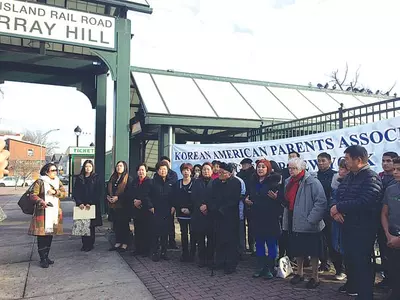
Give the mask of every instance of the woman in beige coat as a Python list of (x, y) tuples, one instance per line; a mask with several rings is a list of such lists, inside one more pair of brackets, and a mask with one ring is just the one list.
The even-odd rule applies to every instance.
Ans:
[(34, 212), (28, 234), (37, 236), (38, 251), (40, 258), (40, 266), (43, 268), (48, 268), (50, 264), (54, 264), (54, 261), (48, 257), (53, 237), (53, 235), (59, 235), (63, 233), (62, 220), (62, 212), (60, 203), (60, 199), (65, 198), (67, 194), (61, 182), (57, 176), (57, 166), (51, 162), (43, 166), (40, 172), (41, 177), (34, 183), (32, 194), (30, 195), (30, 199), (35, 202)]

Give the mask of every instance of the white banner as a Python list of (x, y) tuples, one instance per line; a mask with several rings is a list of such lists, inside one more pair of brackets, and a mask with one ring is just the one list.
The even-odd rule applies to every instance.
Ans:
[(288, 152), (295, 151), (300, 153), (301, 157), (307, 161), (309, 171), (314, 172), (318, 170), (317, 163), (317, 157), (320, 152), (328, 152), (332, 157), (332, 167), (337, 170), (338, 162), (340, 158), (344, 156), (344, 150), (351, 145), (360, 145), (366, 148), (369, 154), (369, 164), (377, 172), (381, 170), (381, 160), (383, 152), (392, 151), (399, 152), (400, 126), (400, 117), (390, 119), (369, 124), (358, 126), (317, 134), (277, 140), (243, 143), (221, 144), (175, 144), (173, 147), (172, 168), (180, 175), (179, 167), (183, 162), (188, 162), (194, 165), (215, 160), (226, 162), (233, 162), (239, 164), (242, 159), (249, 158), (254, 162), (258, 159), (263, 158), (276, 161), (282, 169), (286, 166), (288, 159)]
[(115, 19), (110, 17), (51, 6), (26, 2), (11, 0), (0, 0), (0, 33), (3, 34), (48, 41), (57, 41), (63, 43), (81, 45), (96, 48), (115, 49)]

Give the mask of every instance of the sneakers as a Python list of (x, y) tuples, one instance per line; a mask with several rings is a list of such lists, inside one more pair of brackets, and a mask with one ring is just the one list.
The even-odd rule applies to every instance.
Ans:
[(358, 296), (358, 293), (354, 291), (351, 291), (348, 287), (347, 283), (345, 284), (338, 289), (338, 291), (342, 293), (346, 293), (349, 296)]
[(336, 280), (341, 281), (345, 280), (347, 277), (348, 276), (344, 273), (338, 273), (340, 274), (336, 274), (335, 277)]
[(266, 268), (266, 269), (263, 275), (263, 278), (268, 280), (273, 278), (274, 276), (271, 271), (270, 268)]
[(318, 274), (319, 272), (320, 274), (325, 272), (329, 272), (330, 269), (328, 265), (322, 266), (324, 265), (321, 265), (318, 270)]
[(390, 288), (389, 287), (389, 283), (387, 278), (383, 278), (383, 280), (375, 285), (375, 288), (378, 289), (382, 290)]

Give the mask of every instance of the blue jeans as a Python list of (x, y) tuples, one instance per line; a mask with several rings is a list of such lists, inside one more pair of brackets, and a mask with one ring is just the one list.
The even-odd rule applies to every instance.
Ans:
[(265, 256), (265, 244), (267, 244), (268, 252), (268, 257), (275, 260), (277, 258), (278, 248), (277, 243), (277, 239), (275, 238), (256, 238), (256, 254), (258, 257), (263, 256)]

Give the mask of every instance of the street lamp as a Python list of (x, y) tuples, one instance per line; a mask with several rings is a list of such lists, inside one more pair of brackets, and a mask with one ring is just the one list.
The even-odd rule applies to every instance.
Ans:
[(76, 136), (76, 147), (79, 147), (79, 136), (81, 135), (82, 131), (82, 130), (78, 125), (74, 130), (74, 132)]

